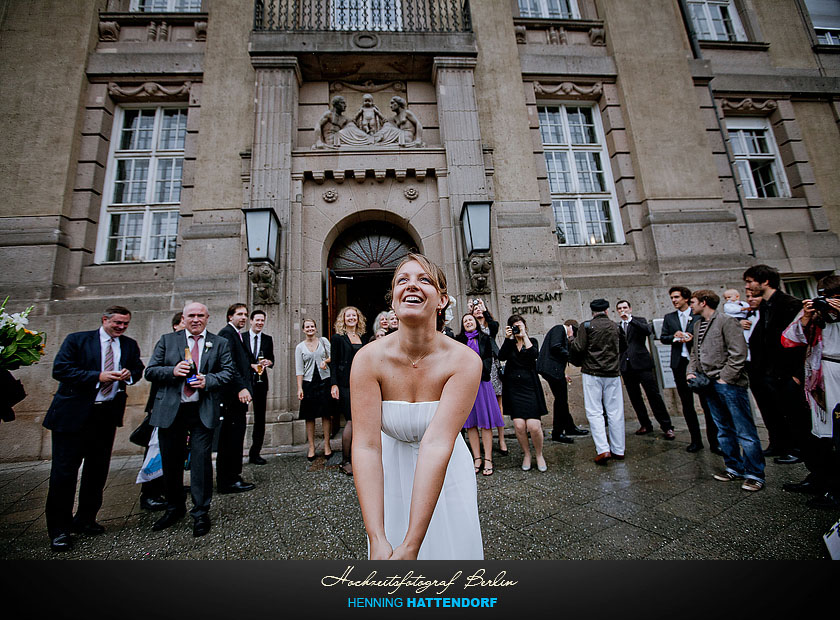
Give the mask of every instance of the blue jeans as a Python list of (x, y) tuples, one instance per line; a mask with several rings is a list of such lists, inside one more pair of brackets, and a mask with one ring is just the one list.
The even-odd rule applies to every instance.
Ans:
[(713, 419), (718, 429), (718, 441), (724, 456), (724, 461), (727, 471), (745, 478), (764, 482), (764, 469), (765, 463), (760, 442), (752, 415), (747, 388), (739, 386), (714, 382), (713, 387), (706, 394)]

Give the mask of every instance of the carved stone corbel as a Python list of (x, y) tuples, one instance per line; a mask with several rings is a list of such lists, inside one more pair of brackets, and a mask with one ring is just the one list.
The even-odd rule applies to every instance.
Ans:
[(490, 270), (492, 266), (492, 259), (490, 253), (474, 253), (466, 261), (469, 278), (469, 286), (467, 291), (467, 295), (488, 295), (492, 292), (489, 285), (490, 279)]
[(258, 263), (250, 263), (248, 267), (248, 273), (249, 279), (252, 285), (252, 299), (255, 304), (265, 305), (278, 303), (277, 299), (278, 295), (278, 272), (270, 263), (264, 262)]
[(594, 46), (606, 46), (605, 37), (605, 29), (602, 27), (592, 27), (589, 31), (590, 43)]
[(197, 21), (194, 23), (195, 39), (197, 41), (206, 41), (207, 35), (208, 21)]
[(527, 42), (526, 37), (526, 27), (521, 25), (515, 25), (514, 28), (516, 43), (519, 44), (524, 44)]
[(99, 21), (99, 40), (105, 42), (115, 42), (119, 40), (120, 24), (115, 21)]

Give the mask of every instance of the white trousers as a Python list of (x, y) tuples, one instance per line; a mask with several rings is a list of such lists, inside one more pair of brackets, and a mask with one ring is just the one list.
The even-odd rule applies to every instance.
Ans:
[[(597, 453), (610, 452), (617, 455), (623, 455), (625, 451), (625, 438), (624, 405), (620, 377), (601, 377), (582, 373), (582, 378), (586, 415)], [(604, 414), (606, 410), (606, 422)]]

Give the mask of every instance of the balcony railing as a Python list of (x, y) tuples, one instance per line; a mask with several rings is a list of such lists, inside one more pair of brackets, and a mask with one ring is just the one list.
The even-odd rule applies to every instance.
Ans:
[(255, 31), (320, 32), (326, 31), (418, 33), (447, 33), (470, 32), (472, 28), (468, 0), (255, 0), (254, 27)]

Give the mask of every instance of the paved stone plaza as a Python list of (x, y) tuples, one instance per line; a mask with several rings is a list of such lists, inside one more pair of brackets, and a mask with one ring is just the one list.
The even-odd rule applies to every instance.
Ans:
[[(632, 434), (638, 424), (627, 422), (627, 460), (600, 467), (591, 462), (594, 452), (590, 437), (577, 439), (574, 445), (547, 442), (548, 472), (521, 471), (521, 451), (513, 435), (508, 438), (509, 456), (494, 455), (497, 471), (492, 477), (478, 476), (479, 504), (486, 560), (572, 559), (828, 559), (822, 535), (840, 516), (840, 512), (807, 508), (805, 496), (783, 492), (782, 483), (802, 480), (807, 473), (803, 465), (767, 465), (767, 487), (759, 493), (742, 492), (738, 483), (720, 483), (711, 478), (722, 460), (705, 450), (698, 454), (685, 453), (688, 437), (682, 418), (677, 418), (677, 441), (663, 441), (661, 434), (639, 437)], [(266, 466), (245, 465), (244, 478), (257, 484), (255, 491), (236, 495), (214, 495), (211, 512), (214, 527), (207, 536), (194, 540), (189, 517), (168, 530), (153, 533), (151, 526), (161, 513), (149, 513), (139, 508), (139, 487), (134, 484), (141, 457), (114, 457), (99, 521), (107, 531), (96, 537), (79, 536), (74, 551), (58, 555), (50, 551), (43, 514), (50, 467), (49, 461), (0, 464), (0, 559), (365, 559), (366, 540), (352, 478), (320, 457), (311, 463), (302, 455), (270, 456)]]

